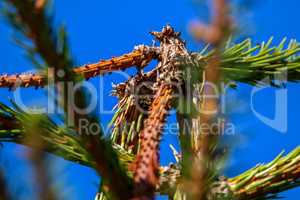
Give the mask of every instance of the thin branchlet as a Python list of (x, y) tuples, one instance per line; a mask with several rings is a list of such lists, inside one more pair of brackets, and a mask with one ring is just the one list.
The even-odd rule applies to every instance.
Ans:
[[(89, 79), (99, 75), (104, 75), (104, 74), (119, 70), (124, 70), (129, 67), (136, 66), (140, 68), (146, 66), (151, 60), (155, 58), (156, 53), (156, 49), (147, 46), (143, 46), (143, 48), (139, 47), (135, 50), (127, 54), (117, 57), (112, 58), (107, 60), (103, 60), (97, 63), (89, 64), (74, 68), (72, 70), (75, 74), (80, 76), (86, 79)], [(52, 77), (47, 77), (46, 75), (27, 73), (28, 74), (6, 75), (0, 75), (0, 88), (9, 88), (13, 89), (19, 87), (35, 87), (37, 88), (46, 86), (48, 84), (47, 80)], [(51, 76), (51, 74), (48, 75)]]

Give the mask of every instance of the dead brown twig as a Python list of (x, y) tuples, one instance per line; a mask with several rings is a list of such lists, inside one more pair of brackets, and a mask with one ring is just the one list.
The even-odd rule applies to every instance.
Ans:
[[(108, 73), (119, 70), (124, 70), (129, 67), (135, 66), (142, 67), (146, 66), (151, 60), (155, 58), (156, 54), (156, 49), (151, 47), (144, 46), (140, 46), (135, 50), (130, 53), (121, 56), (112, 58), (107, 60), (103, 60), (97, 63), (89, 64), (84, 65), (73, 69), (73, 72), (77, 75), (79, 75), (87, 79), (94, 77), (98, 75), (102, 75)], [(47, 78), (45, 75), (33, 74), (20, 74), (16, 75), (0, 75), (0, 88), (11, 88), (11, 89), (19, 87), (34, 87), (38, 88), (47, 85)]]

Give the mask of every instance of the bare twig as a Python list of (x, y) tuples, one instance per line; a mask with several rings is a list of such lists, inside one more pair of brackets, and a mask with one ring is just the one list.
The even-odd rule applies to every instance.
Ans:
[[(118, 70), (124, 70), (129, 67), (135, 66), (142, 67), (146, 66), (155, 56), (156, 53), (155, 48), (143, 46), (143, 48), (137, 47), (139, 48), (130, 53), (117, 57), (108, 60), (104, 60), (97, 63), (91, 64), (87, 64), (83, 66), (79, 67), (73, 69), (74, 74), (84, 77), (86, 79), (112, 72)], [(0, 87), (12, 88), (21, 87), (43, 87), (48, 84), (46, 75), (36, 74), (20, 74), (16, 75), (0, 75)]]

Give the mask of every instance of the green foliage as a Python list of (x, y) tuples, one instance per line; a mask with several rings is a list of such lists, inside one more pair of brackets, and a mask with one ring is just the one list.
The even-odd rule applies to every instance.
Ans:
[[(275, 83), (275, 79), (281, 79), (285, 72), (286, 73), (288, 81), (299, 81), (300, 77), (300, 58), (299, 54), (300, 50), (300, 44), (295, 40), (291, 40), (286, 46), (286, 37), (276, 46), (272, 46), (273, 36), (268, 41), (254, 46), (249, 38), (237, 44), (232, 44), (230, 40), (228, 42), (222, 53), (221, 66), (223, 74), (223, 79), (226, 81), (236, 81), (258, 86), (265, 83), (260, 81), (269, 77), (269, 83), (273, 86), (282, 86)], [(214, 50), (208, 50), (205, 48), (200, 54), (196, 54), (196, 58), (199, 63), (200, 69), (202, 69), (206, 66), (207, 62), (211, 55), (213, 55)]]
[[(133, 95), (123, 95), (119, 100), (115, 114), (111, 122), (112, 129), (110, 141), (104, 137), (102, 131), (100, 135), (94, 136), (90, 133), (78, 134), (78, 118), (85, 118), (91, 123), (99, 123), (98, 117), (94, 115), (81, 115), (75, 113), (75, 127), (61, 126), (57, 125), (49, 116), (42, 114), (34, 114), (24, 111), (14, 104), (10, 107), (0, 103), (0, 142), (12, 142), (29, 146), (33, 148), (40, 148), (29, 138), (36, 133), (42, 140), (44, 150), (67, 160), (91, 167), (98, 171), (104, 177), (101, 185), (102, 193), (98, 195), (97, 199), (117, 198), (128, 198), (132, 189), (131, 182), (131, 173), (127, 168), (134, 160), (134, 154), (139, 150), (139, 133), (143, 127), (143, 122), (147, 116), (138, 111)], [(20, 34), (14, 41), (24, 48), (28, 57), (36, 68), (42, 70), (46, 73), (46, 68), (53, 67), (55, 71), (64, 70), (66, 77), (54, 76), (55, 81), (72, 82), (82, 81), (82, 77), (77, 77), (72, 71), (73, 62), (69, 47), (66, 31), (64, 27), (56, 29), (53, 25), (53, 19), (50, 10), (46, 8), (37, 9), (34, 0), (5, 0), (4, 13), (9, 22)], [(229, 40), (221, 53), (221, 70), (225, 82), (236, 81), (258, 86), (266, 83), (278, 87), (285, 86), (275, 82), (280, 79), (291, 81), (300, 81), (300, 45), (295, 40), (291, 40), (286, 46), (286, 37), (276, 46), (272, 46), (273, 37), (269, 40), (254, 46), (249, 38), (235, 45)], [(300, 148), (296, 148), (293, 152), (284, 157), (280, 154), (274, 161), (265, 165), (259, 165), (232, 179), (220, 181), (216, 180), (214, 184), (212, 199), (232, 199), (232, 194), (238, 199), (275, 198), (279, 192), (298, 186), (300, 182)], [(181, 170), (188, 161), (187, 156), (191, 155), (191, 138), (187, 137), (187, 141), (182, 141), (182, 150), (187, 150), (178, 164), (160, 168), (160, 192), (175, 193), (174, 200), (186, 199), (185, 194), (176, 186), (180, 185), (179, 180), (185, 172)], [(201, 84), (203, 72), (210, 58), (215, 55), (216, 50), (207, 48), (199, 53), (192, 53), (192, 75), (196, 74), (192, 81)], [(198, 113), (194, 109), (189, 110), (194, 104), (181, 97), (178, 102), (178, 118), (191, 118)], [(75, 95), (76, 105), (81, 108), (86, 107), (86, 95), (82, 89)], [(64, 111), (65, 124), (67, 124), (68, 105), (60, 104)], [(143, 107), (148, 109), (153, 99), (144, 98)], [(64, 102), (69, 102), (66, 90), (59, 94)], [(153, 94), (153, 88), (145, 88), (145, 94)], [(225, 191), (222, 186), (225, 182)]]
[[(53, 120), (46, 115), (40, 114), (33, 114), (27, 113), (23, 111), (17, 107), (13, 109), (1, 103), (0, 104), (0, 121), (4, 119), (8, 122), (14, 122), (9, 128), (6, 124), (0, 124), (0, 142), (14, 142), (20, 144), (27, 145), (34, 148), (34, 143), (30, 143), (30, 140), (26, 140), (28, 132), (25, 131), (24, 124), (30, 124), (33, 120), (33, 118), (38, 119), (40, 126), (42, 135), (41, 136), (45, 145), (45, 151), (73, 162), (83, 165), (95, 168), (95, 161), (91, 157), (85, 148), (80, 137), (75, 133), (73, 129), (58, 126)], [(118, 154), (121, 162), (126, 166), (133, 161), (134, 157), (117, 144), (112, 145)]]
[(273, 161), (267, 164), (259, 164), (253, 168), (236, 177), (229, 179), (228, 181), (233, 192), (236, 193), (239, 199), (254, 199), (273, 198), (277, 196), (277, 194), (288, 189), (294, 188), (300, 185), (300, 147), (297, 147), (291, 152), (287, 155), (283, 156), (284, 152), (280, 153)]
[[(82, 159), (85, 164), (93, 159), (95, 168), (102, 176), (102, 181), (110, 187), (112, 195), (126, 195), (125, 191), (130, 190), (130, 180), (125, 171), (119, 162), (118, 157), (110, 142), (104, 139), (102, 129), (99, 135), (95, 136), (89, 132), (78, 135), (79, 123), (79, 119), (86, 119), (90, 124), (95, 123), (99, 123), (97, 116), (88, 114), (82, 115), (73, 110), (67, 103), (69, 98), (74, 98), (77, 108), (86, 108), (86, 96), (84, 90), (79, 88), (73, 97), (68, 96), (68, 90), (67, 83), (76, 83), (79, 79), (72, 70), (73, 62), (69, 52), (66, 34), (64, 27), (57, 32), (52, 23), (51, 15), (47, 13), (48, 9), (43, 8), (39, 10), (36, 6), (35, 1), (27, 0), (5, 0), (5, 10), (7, 18), (12, 25), (28, 40), (32, 42), (32, 48), (30, 48), (30, 54), (34, 56), (32, 52), (36, 53), (47, 65), (47, 67), (52, 67), (55, 73), (54, 82), (59, 81), (64, 84), (63, 90), (57, 90), (59, 106), (63, 108), (64, 114), (65, 124), (74, 123), (73, 130), (77, 130), (68, 135), (61, 134), (60, 130), (53, 129), (41, 130), (37, 132), (47, 131), (46, 136), (51, 138), (43, 138), (44, 140), (53, 142), (52, 138), (51, 131), (57, 131), (55, 136), (59, 135), (58, 141), (54, 141), (60, 145), (53, 147), (49, 147), (56, 153), (75, 161)], [(18, 115), (19, 119), (22, 124), (21, 127), (25, 127), (25, 119), (35, 117), (37, 117), (32, 115)], [(47, 120), (42, 124), (41, 129), (48, 125), (53, 128), (57, 128), (51, 123), (45, 123), (50, 121), (48, 117), (39, 116), (43, 120)], [(60, 70), (63, 70), (65, 76), (61, 77), (56, 73)], [(74, 114), (74, 121), (68, 118), (69, 114)], [(71, 136), (77, 134), (77, 139)]]

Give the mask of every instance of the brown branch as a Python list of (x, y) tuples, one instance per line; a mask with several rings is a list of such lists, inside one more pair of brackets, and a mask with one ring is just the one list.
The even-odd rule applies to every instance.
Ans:
[[(138, 48), (130, 53), (117, 57), (91, 64), (87, 64), (73, 69), (73, 72), (77, 75), (79, 75), (87, 79), (100, 75), (118, 70), (124, 70), (129, 67), (135, 66), (139, 67), (143, 67), (147, 65), (150, 61), (156, 57), (156, 49), (153, 47), (142, 46), (138, 46)], [(0, 88), (5, 88), (28, 87), (44, 87), (47, 83), (47, 78), (45, 75), (33, 74), (21, 74), (17, 75), (0, 75)]]
[(154, 199), (154, 194), (159, 178), (158, 174), (159, 166), (159, 144), (160, 138), (168, 111), (171, 107), (174, 92), (179, 92), (183, 84), (183, 74), (180, 68), (182, 65), (179, 58), (183, 58), (187, 60), (190, 58), (184, 43), (180, 37), (180, 33), (174, 31), (174, 29), (168, 25), (163, 28), (161, 32), (152, 32), (156, 39), (161, 42), (160, 47), (159, 61), (157, 68), (157, 80), (153, 87), (157, 89), (156, 94), (150, 108), (150, 112), (148, 118), (144, 124), (144, 128), (140, 134), (140, 149), (137, 155), (135, 164), (134, 181), (135, 185), (134, 192), (134, 200), (150, 199)]
[(194, 120), (193, 132), (194, 132), (196, 144), (195, 149), (195, 154), (192, 166), (190, 172), (191, 179), (186, 182), (185, 189), (189, 198), (189, 199), (198, 200), (206, 200), (208, 197), (210, 186), (211, 175), (214, 170), (213, 168), (214, 156), (213, 148), (216, 144), (218, 132), (211, 132), (210, 128), (205, 130), (198, 130), (198, 127), (194, 127), (197, 122), (208, 127), (215, 121), (218, 116), (218, 98), (209, 98), (213, 95), (216, 95), (213, 87), (206, 85), (207, 83), (217, 87), (220, 79), (220, 48), (230, 27), (229, 24), (230, 20), (227, 14), (228, 11), (227, 0), (214, 0), (213, 9), (214, 13), (211, 24), (208, 26), (204, 26), (200, 25), (195, 27), (192, 27), (197, 39), (202, 40), (213, 45), (217, 49), (208, 61), (207, 65), (204, 70), (204, 78), (203, 82), (204, 86), (201, 92), (203, 97), (198, 105), (200, 108), (200, 113), (198, 118)]
[(143, 199), (154, 199), (154, 193), (159, 180), (159, 175), (158, 171), (159, 167), (159, 143), (165, 121), (168, 111), (171, 107), (171, 101), (172, 97), (173, 89), (170, 85), (163, 85), (158, 90), (150, 109), (150, 114), (148, 118), (145, 122), (144, 128), (140, 134), (140, 149), (137, 155), (135, 163), (134, 182), (135, 182), (134, 195), (134, 200)]
[(193, 34), (195, 38), (195, 39), (204, 41), (215, 46), (217, 46), (221, 44), (225, 38), (226, 34), (230, 31), (231, 18), (228, 16), (228, 12), (229, 6), (228, 8), (227, 0), (212, 0), (213, 2), (213, 11), (212, 21), (210, 25), (205, 25), (200, 23), (198, 24), (192, 24), (190, 28), (190, 29)]

